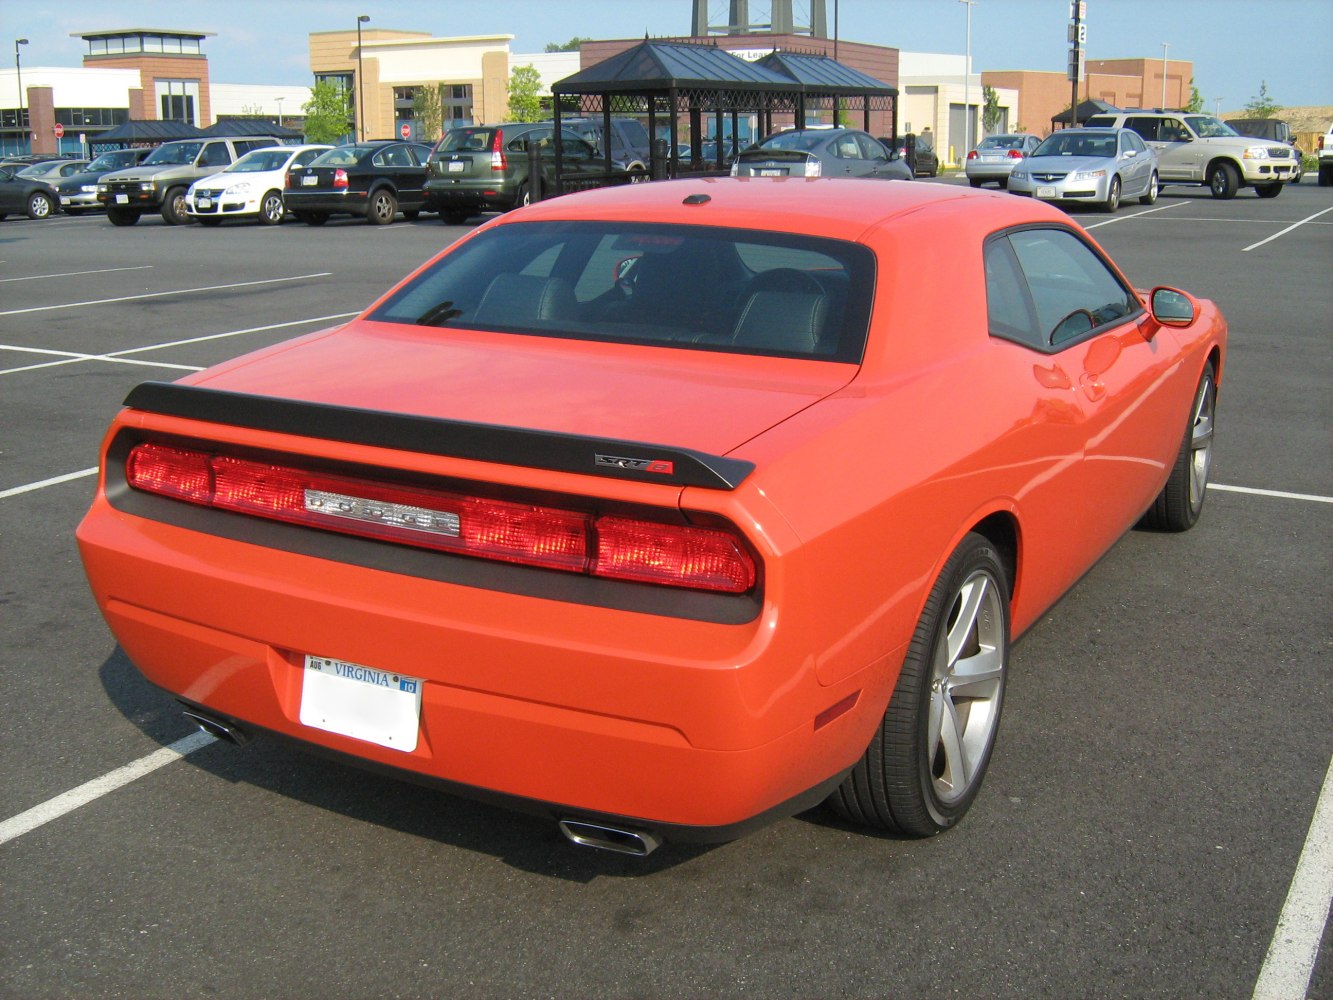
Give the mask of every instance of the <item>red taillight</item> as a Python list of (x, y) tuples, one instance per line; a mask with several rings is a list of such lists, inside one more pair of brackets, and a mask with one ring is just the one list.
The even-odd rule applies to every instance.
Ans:
[(756, 584), (756, 565), (737, 535), (730, 531), (512, 502), (432, 489), (392, 485), (151, 442), (134, 446), (126, 462), (127, 483), (136, 489), (209, 507), (348, 534), (477, 557), (609, 578), (729, 593), (744, 593)]
[(1021, 150), (1015, 149), (1009, 149), (1006, 155), (1009, 159), (1022, 159), (1024, 155)]
[(332, 184), (333, 188), (348, 188), (349, 185), (347, 172), (342, 168), (337, 168), (334, 172)]
[(968, 152), (966, 159), (970, 160), (974, 160), (978, 158), (978, 153), (975, 149)]
[(491, 171), (504, 171), (507, 167), (507, 161), (504, 153), (503, 140), (503, 129), (496, 129), (493, 134), (491, 146)]

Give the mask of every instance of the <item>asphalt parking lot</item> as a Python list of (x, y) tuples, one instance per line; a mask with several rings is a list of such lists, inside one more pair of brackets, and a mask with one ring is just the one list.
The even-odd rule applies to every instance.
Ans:
[(126, 230), (95, 217), (0, 222), (0, 747), (0, 997), (1165, 997), (1301, 997), (1333, 998), (1333, 945), (1326, 916), (1333, 857), (1333, 672), (1330, 668), (1333, 328), (1333, 191), (1308, 181), (1271, 200), (1214, 201), (1199, 189), (1168, 188), (1153, 208), (1126, 204), (1117, 215), (1075, 213), (1138, 285), (1173, 284), (1219, 301), (1231, 324), (1231, 348), (1221, 393), (1212, 491), (1199, 527), (1179, 537), (1132, 531), (1017, 645), (996, 756), (978, 802), (959, 829), (925, 842), (865, 834), (819, 808), (718, 848), (666, 847), (644, 861), (573, 848), (552, 825), (257, 742), (241, 750), (193, 735), (170, 698), (145, 683), (110, 638), (85, 585), (72, 534), (92, 495), (100, 435), (128, 390), (142, 380), (163, 380), (351, 317), (408, 270), (467, 230), (427, 218), (390, 225), (167, 227), (153, 216)]

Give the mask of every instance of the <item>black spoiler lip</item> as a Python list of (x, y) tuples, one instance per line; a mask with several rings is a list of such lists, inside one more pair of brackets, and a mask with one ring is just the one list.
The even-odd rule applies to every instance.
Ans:
[(131, 389), (123, 405), (139, 411), (351, 444), (363, 445), (649, 483), (735, 490), (755, 468), (753, 463), (676, 447), (418, 416), (227, 391), (175, 383), (144, 382)]

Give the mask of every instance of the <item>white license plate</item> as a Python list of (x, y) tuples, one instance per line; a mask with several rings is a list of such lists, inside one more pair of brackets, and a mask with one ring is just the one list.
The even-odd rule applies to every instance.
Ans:
[(212, 202), (210, 198), (205, 198), (201, 197), (196, 199), (196, 207), (200, 209), (208, 209), (212, 207)]
[(785, 170), (777, 169), (761, 169), (757, 171), (759, 176), (766, 176), (775, 177), (786, 176), (787, 172)]
[(1038, 186), (1036, 190), (1036, 197), (1043, 198), (1053, 199), (1057, 197), (1057, 189), (1053, 186)]
[(423, 680), (332, 658), (306, 655), (299, 718), (303, 725), (347, 736), (404, 752), (411, 752), (417, 747)]
[(129, 199), (128, 195), (122, 194), (116, 194), (115, 197), (115, 202), (118, 204), (128, 204)]
[(314, 175), (306, 175), (301, 178), (301, 184), (304, 186), (315, 186), (318, 182), (318, 176)]
[(467, 165), (461, 161), (450, 161), (448, 165), (448, 172), (463, 172)]

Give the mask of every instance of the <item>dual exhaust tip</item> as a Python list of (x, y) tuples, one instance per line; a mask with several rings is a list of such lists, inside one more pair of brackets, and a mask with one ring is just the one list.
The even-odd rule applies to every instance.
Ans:
[(580, 820), (565, 819), (559, 822), (560, 831), (572, 842), (582, 846), (640, 857), (647, 857), (663, 843), (660, 837), (648, 831), (613, 827), (603, 824)]
[[(583, 820), (563, 819), (558, 824), (561, 831), (568, 840), (577, 845), (645, 858), (661, 845), (663, 839), (649, 831), (615, 827)], [(242, 747), (251, 741), (251, 735), (227, 718), (188, 705), (183, 708), (183, 715), (202, 731), (215, 738)]]

